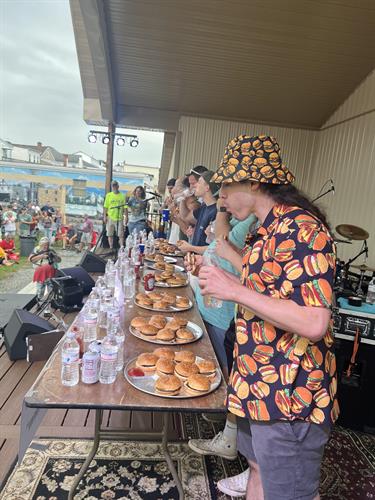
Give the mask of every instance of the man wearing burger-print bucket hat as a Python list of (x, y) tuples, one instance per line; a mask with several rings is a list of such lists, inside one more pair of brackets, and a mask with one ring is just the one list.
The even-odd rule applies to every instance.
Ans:
[(250, 471), (247, 487), (247, 500), (290, 500), (295, 499), (314, 500), (319, 498), (319, 486), (320, 464), (332, 424), (338, 417), (336, 365), (333, 344), (331, 309), (333, 280), (335, 265), (335, 248), (324, 214), (293, 185), (294, 176), (282, 162), (279, 145), (273, 137), (240, 135), (229, 142), (221, 164), (210, 181), (222, 184), (220, 193), (222, 205), (237, 219), (242, 220), (254, 212), (261, 224), (242, 252), (242, 280), (216, 267), (201, 267), (198, 280), (203, 293), (237, 303), (236, 330), (233, 367), (228, 384), (227, 407), (229, 412), (237, 416), (238, 433), (237, 448), (248, 459)]

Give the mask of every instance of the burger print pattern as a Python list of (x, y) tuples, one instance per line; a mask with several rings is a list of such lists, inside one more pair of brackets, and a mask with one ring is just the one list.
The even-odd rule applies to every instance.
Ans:
[(280, 152), (280, 148), (274, 137), (262, 135), (252, 137), (248, 135), (240, 135), (230, 141), (225, 150), (223, 159), (217, 171), (212, 177), (211, 182), (218, 183), (225, 183), (238, 182), (248, 180), (277, 184), (289, 184), (294, 182), (294, 177), (287, 167), (283, 164)]
[[(237, 311), (236, 328), (235, 357), (232, 372), (229, 380), (227, 404), (229, 411), (239, 416), (261, 421), (302, 419), (319, 424), (328, 424), (335, 421), (338, 417), (336, 361), (333, 349), (332, 323), (330, 323), (325, 336), (321, 341), (314, 343), (305, 338), (282, 330), (254, 315), (250, 310), (239, 306)], [(242, 283), (251, 289), (279, 300), (292, 300), (301, 306), (330, 308), (332, 300), (332, 286), (335, 269), (335, 248), (332, 238), (323, 224), (301, 208), (275, 205), (263, 224), (251, 238), (248, 246), (244, 249)]]

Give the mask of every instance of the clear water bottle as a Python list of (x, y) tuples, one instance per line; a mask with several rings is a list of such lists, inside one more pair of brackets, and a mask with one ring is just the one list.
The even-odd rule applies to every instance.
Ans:
[(62, 347), (61, 358), (62, 363), (61, 370), (61, 381), (63, 385), (68, 386), (73, 386), (78, 384), (79, 380), (79, 352), (80, 350), (79, 345), (75, 337), (74, 332), (69, 331), (66, 336), (66, 340), (64, 342)]
[(373, 277), (368, 286), (368, 289), (366, 297), (366, 303), (371, 304), (375, 304), (375, 277)]
[(123, 330), (119, 324), (110, 331), (114, 334), (118, 347), (118, 352), (117, 356), (116, 369), (117, 371), (121, 371), (123, 369), (124, 363), (124, 351), (125, 335)]
[[(203, 255), (203, 264), (206, 266), (218, 266), (219, 262), (215, 250), (212, 248), (208, 248)], [(204, 295), (204, 306), (212, 308), (221, 308), (223, 304), (223, 300), (215, 298), (209, 295)]]
[(101, 358), (100, 363), (99, 382), (103, 384), (110, 384), (114, 382), (116, 378), (117, 374), (117, 362), (118, 352), (119, 348), (115, 336), (109, 331), (106, 336), (103, 340), (101, 346)]
[(123, 284), (124, 298), (125, 300), (133, 298), (135, 294), (136, 282), (136, 278), (134, 268), (130, 268), (126, 274), (124, 276)]
[(86, 346), (93, 341), (97, 339), (97, 325), (98, 321), (97, 312), (93, 309), (90, 308), (86, 313), (85, 311), (84, 320), (84, 331), (83, 338), (85, 349), (86, 351)]

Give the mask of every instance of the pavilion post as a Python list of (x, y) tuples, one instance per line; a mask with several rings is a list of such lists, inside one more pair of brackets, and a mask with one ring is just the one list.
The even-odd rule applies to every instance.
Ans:
[(111, 191), (111, 185), (113, 173), (113, 155), (114, 147), (115, 133), (116, 127), (114, 123), (110, 122), (108, 125), (108, 129), (109, 141), (107, 145), (106, 171), (105, 184), (105, 194)]

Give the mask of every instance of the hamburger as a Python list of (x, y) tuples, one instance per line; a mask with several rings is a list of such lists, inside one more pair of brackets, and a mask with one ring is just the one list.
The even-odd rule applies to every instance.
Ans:
[(168, 323), (167, 327), (172, 330), (177, 331), (181, 326), (179, 322), (176, 318), (172, 318)]
[(150, 317), (149, 324), (157, 328), (157, 329), (161, 329), (165, 327), (166, 325), (166, 321), (164, 317), (160, 315), (154, 315)]
[(187, 391), (191, 394), (196, 395), (205, 394), (210, 390), (211, 386), (209, 379), (203, 375), (197, 374), (191, 374), (187, 379), (185, 383), (185, 387)]
[(158, 329), (154, 326), (149, 324), (147, 324), (140, 327), (139, 330), (140, 331), (142, 335), (149, 337), (154, 337), (158, 333)]
[(216, 367), (214, 362), (210, 360), (202, 360), (198, 362), (197, 363), (198, 368), (200, 374), (205, 376), (208, 377), (215, 377), (216, 375)]
[(176, 306), (180, 308), (184, 308), (189, 307), (190, 303), (188, 297), (183, 296), (179, 296), (177, 297), (176, 298)]
[(167, 341), (171, 341), (175, 339), (175, 332), (172, 330), (168, 328), (163, 328), (157, 332), (156, 337), (159, 340)]
[(149, 298), (153, 301), (161, 300), (162, 299), (162, 295), (160, 293), (156, 292), (150, 292), (148, 295)]
[(158, 358), (155, 354), (149, 353), (143, 353), (138, 356), (138, 357), (136, 361), (136, 366), (142, 369), (145, 373), (148, 372), (152, 372), (156, 370), (156, 364), (158, 360)]
[(175, 369), (175, 374), (184, 380), (186, 380), (190, 375), (197, 374), (199, 373), (199, 369), (197, 365), (195, 363), (187, 362), (181, 362), (176, 364)]
[(173, 375), (174, 373), (175, 365), (173, 361), (166, 358), (159, 358), (156, 364), (156, 369), (157, 373), (159, 376), (168, 375)]
[(195, 337), (194, 333), (190, 330), (186, 328), (179, 328), (176, 332), (176, 336), (177, 340), (188, 341), (193, 340)]
[(174, 351), (168, 348), (162, 347), (161, 347), (154, 350), (153, 353), (160, 358), (166, 358), (164, 359), (174, 360), (175, 356), (175, 355)]
[(195, 362), (196, 357), (194, 353), (190, 351), (186, 350), (183, 350), (175, 352), (175, 360), (177, 363), (182, 362), (188, 362), (192, 363)]
[(159, 309), (164, 310), (168, 308), (168, 303), (166, 301), (162, 300), (157, 300), (159, 301), (156, 301), (152, 304), (152, 301), (151, 303), (154, 309)]
[(147, 324), (147, 319), (142, 317), (136, 317), (132, 319), (130, 325), (134, 328), (138, 330), (141, 327)]
[(164, 293), (162, 296), (162, 300), (171, 305), (174, 305), (176, 301), (176, 297), (173, 295), (169, 293)]
[(158, 378), (155, 384), (155, 390), (160, 394), (168, 396), (172, 396), (176, 395), (180, 392), (182, 384), (178, 377), (174, 375), (163, 375)]

